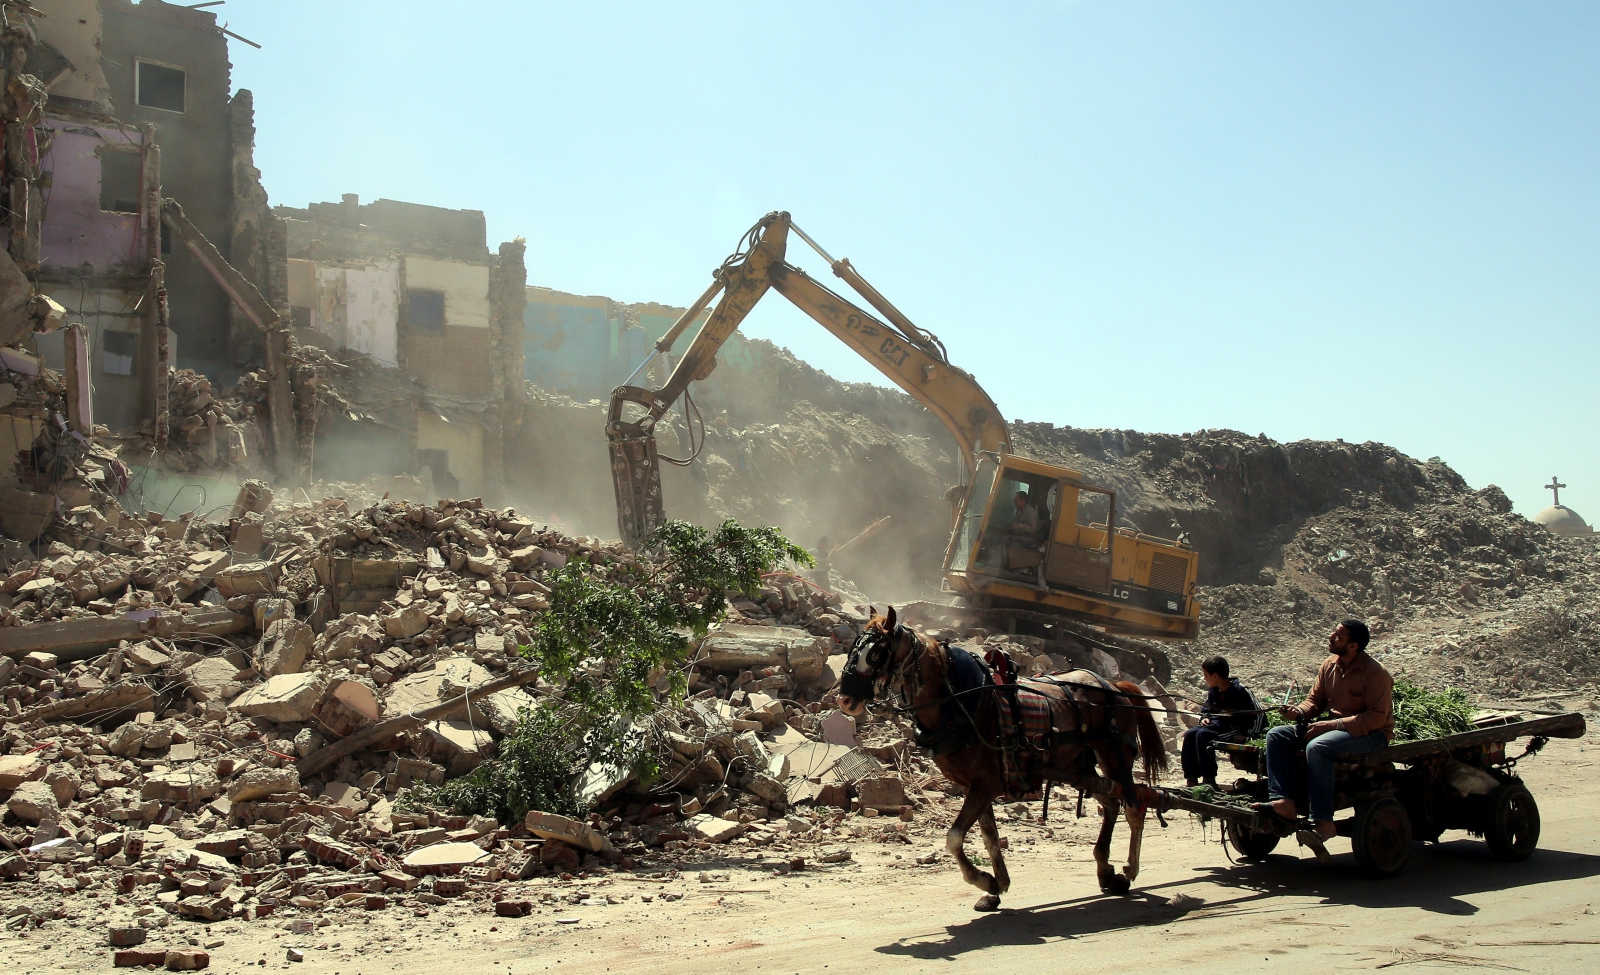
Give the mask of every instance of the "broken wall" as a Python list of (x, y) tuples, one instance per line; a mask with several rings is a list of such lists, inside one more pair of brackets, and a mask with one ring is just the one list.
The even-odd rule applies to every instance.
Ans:
[(273, 213), (286, 222), (288, 256), (330, 261), (371, 259), (399, 252), (449, 260), (488, 264), (492, 256), (486, 244), (486, 224), (482, 211), (452, 209), (384, 199), (361, 205), (358, 194), (344, 194), (342, 201), (313, 203), (304, 208), (274, 206)]
[[(131, 130), (150, 122), (162, 151), (161, 179), (164, 196), (178, 200), (189, 220), (231, 261), (234, 157), (230, 108), (231, 72), (226, 37), (221, 33), (215, 12), (156, 2), (132, 3), (127, 0), (102, 0), (102, 61), (115, 113)], [(181, 244), (162, 254), (169, 297), (169, 326), (181, 339), (181, 357), (172, 360), (177, 367), (192, 368), (222, 382), (235, 374), (230, 325), (231, 301), (199, 262)], [(184, 72), (183, 111), (141, 105), (135, 95), (138, 64), (144, 60)]]
[[(35, 0), (35, 5), (46, 16), (33, 19), (40, 44), (30, 56), (28, 69), (35, 74), (43, 73), (55, 76), (41, 78), (47, 85), (50, 98), (61, 108), (75, 103), (84, 110), (101, 114), (111, 113), (111, 95), (101, 63), (102, 23), (100, 0)], [(46, 44), (55, 52), (40, 50)]]
[[(405, 300), (400, 342), (403, 371), (424, 380), (430, 388), (458, 396), (489, 396), (493, 382), (489, 305), (489, 267), (405, 255), (403, 273)], [(423, 320), (418, 293), (443, 296), (442, 320)]]
[(400, 272), (398, 259), (385, 259), (362, 264), (325, 266), (302, 260), (290, 260), (291, 304), (298, 319), (303, 308), (306, 326), (331, 342), (334, 349), (347, 348), (369, 355), (378, 363), (389, 368), (398, 368), (398, 320), (400, 300)]
[[(654, 303), (624, 304), (602, 296), (583, 296), (530, 285), (526, 290), (527, 302), (523, 317), (524, 377), (542, 387), (578, 399), (608, 396), (611, 390), (625, 381), (684, 310)], [(679, 344), (680, 351), (706, 316), (702, 315)], [(743, 341), (737, 334), (729, 343), (736, 349)]]
[[(53, 173), (48, 216), (41, 229), (41, 263), (63, 269), (78, 269), (87, 264), (97, 271), (138, 265), (147, 260), (138, 196), (138, 152), (105, 148), (109, 146), (138, 146), (143, 141), (138, 130), (49, 118), (45, 124), (53, 133), (50, 165)], [(104, 199), (106, 173), (128, 168), (131, 162), (132, 179), (118, 181), (109, 188), (119, 199)], [(102, 202), (127, 206), (128, 210), (102, 208)]]
[[(229, 102), (232, 207), (228, 262), (256, 287), (268, 304), (282, 314), (287, 301), (287, 236), (282, 220), (272, 214), (259, 169), (254, 166), (255, 136), (253, 94), (248, 90), (239, 90)], [(261, 330), (237, 305), (229, 305), (229, 339), (234, 364), (242, 368), (265, 364), (266, 351)]]
[[(139, 333), (146, 316), (141, 307), (145, 292), (143, 280), (129, 282), (127, 290), (97, 283), (41, 285), (47, 293), (69, 310), (70, 319), (85, 325), (89, 350), (88, 369), (93, 384), (96, 419), (118, 433), (139, 427)], [(35, 346), (50, 369), (65, 370), (64, 330), (34, 336)], [(180, 343), (176, 335), (168, 330), (169, 356), (175, 353)]]

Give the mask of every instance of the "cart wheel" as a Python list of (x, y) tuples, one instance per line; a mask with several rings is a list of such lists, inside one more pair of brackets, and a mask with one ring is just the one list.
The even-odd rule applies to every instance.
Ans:
[(1484, 832), (1484, 837), (1496, 859), (1507, 862), (1526, 860), (1536, 848), (1540, 833), (1540, 815), (1533, 797), (1522, 781), (1513, 781), (1502, 785), (1491, 795), (1487, 822)]
[(1247, 824), (1228, 821), (1225, 825), (1227, 839), (1242, 860), (1250, 861), (1263, 860), (1276, 846), (1279, 840), (1279, 836), (1269, 833), (1260, 833), (1252, 831)]
[(1410, 816), (1402, 803), (1391, 797), (1385, 797), (1357, 809), (1351, 829), (1352, 848), (1358, 868), (1368, 875), (1385, 878), (1395, 876), (1403, 869), (1408, 859), (1413, 837)]

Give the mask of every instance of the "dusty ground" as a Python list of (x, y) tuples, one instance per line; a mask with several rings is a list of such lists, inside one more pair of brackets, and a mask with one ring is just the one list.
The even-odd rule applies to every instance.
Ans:
[[(678, 880), (662, 884), (615, 874), (602, 884), (542, 881), (520, 886), (531, 892), (617, 894), (621, 903), (541, 906), (527, 919), (496, 918), (482, 900), (431, 907), (425, 921), (403, 907), (368, 913), (358, 907), (323, 912), (328, 923), (311, 935), (294, 935), (266, 922), (202, 925), (176, 921), (150, 941), (213, 943), (211, 971), (232, 972), (262, 965), (311, 973), (454, 972), (464, 966), (510, 973), (697, 972), (825, 973), (842, 970), (1057, 972), (1181, 962), (1187, 971), (1361, 970), (1400, 966), (1543, 972), (1582, 971), (1600, 943), (1600, 844), (1591, 825), (1600, 793), (1592, 743), (1556, 741), (1522, 770), (1544, 814), (1542, 847), (1527, 863), (1494, 863), (1480, 841), (1452, 832), (1437, 846), (1417, 845), (1408, 872), (1392, 882), (1367, 881), (1354, 876), (1345, 840), (1334, 841), (1335, 862), (1323, 869), (1289, 843), (1265, 865), (1229, 866), (1215, 832), (1182, 815), (1147, 833), (1143, 871), (1133, 896), (1102, 897), (1095, 887), (1089, 850), (1094, 819), (1073, 820), (1069, 805), (1058, 802), (1053, 839), (1035, 825), (1004, 823), (1014, 884), (1000, 914), (980, 915), (969, 910), (977, 892), (961, 883), (947, 856), (923, 867), (915, 859), (939, 847), (936, 825), (955, 808), (929, 813), (909, 843), (856, 840), (853, 861), (776, 878), (755, 856), (686, 865)], [(0, 956), (8, 973), (110, 970), (103, 925), (91, 910), (27, 934), (0, 935)], [(285, 961), (290, 946), (305, 948), (303, 964)], [(701, 883), (695, 869), (727, 874)]]

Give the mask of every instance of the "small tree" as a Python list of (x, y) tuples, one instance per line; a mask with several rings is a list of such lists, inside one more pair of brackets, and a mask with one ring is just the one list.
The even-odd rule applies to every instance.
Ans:
[(515, 822), (533, 808), (572, 815), (584, 813), (573, 786), (585, 770), (597, 764), (636, 770), (648, 758), (634, 723), (657, 706), (652, 675), (663, 674), (670, 683), (669, 696), (680, 700), (688, 684), (685, 666), (692, 637), (698, 639), (726, 612), (729, 590), (754, 597), (762, 575), (788, 562), (811, 566), (813, 559), (775, 527), (746, 528), (729, 519), (712, 532), (682, 521), (669, 521), (645, 540), (650, 555), (636, 562), (613, 562), (610, 580), (597, 577), (591, 564), (574, 559), (552, 575), (548, 609), (538, 618), (532, 643), (520, 652), (538, 664), (543, 678), (560, 690), (520, 714), (517, 727), (500, 742), (499, 756), (424, 797), (468, 814), (494, 812), (501, 822)]

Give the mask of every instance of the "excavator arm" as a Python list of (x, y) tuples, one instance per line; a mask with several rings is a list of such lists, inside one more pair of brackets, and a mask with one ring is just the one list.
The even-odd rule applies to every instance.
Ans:
[[(654, 390), (632, 385), (632, 380), (614, 390), (606, 425), (623, 543), (634, 547), (665, 519), (654, 428), (693, 381), (706, 379), (715, 367), (715, 354), (768, 290), (776, 290), (939, 417), (953, 435), (970, 474), (980, 452), (1007, 453), (1009, 440), (1005, 422), (989, 397), (970, 375), (949, 363), (939, 339), (916, 326), (859, 275), (846, 259), (834, 260), (794, 225), (786, 212), (772, 212), (750, 229), (738, 250), (714, 273), (714, 283), (657, 343), (653, 356), (633, 374), (636, 379), (655, 356), (664, 354), (720, 292), (721, 298), (663, 386)], [(791, 228), (829, 262), (833, 270), (888, 320), (874, 317), (786, 261), (786, 245)]]

